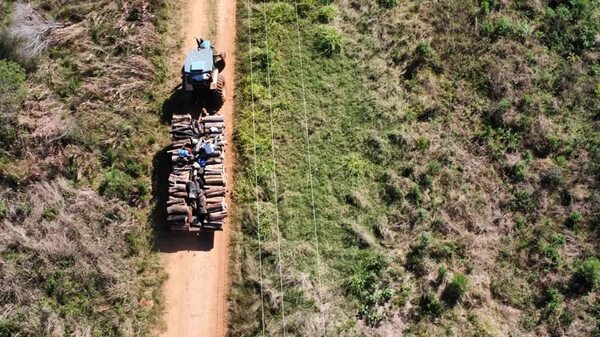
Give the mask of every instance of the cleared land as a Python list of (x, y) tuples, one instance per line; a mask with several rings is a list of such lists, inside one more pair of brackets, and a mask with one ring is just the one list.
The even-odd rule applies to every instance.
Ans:
[[(244, 239), (236, 239), (230, 329), (234, 336), (257, 336), (264, 331), (265, 335), (314, 336), (444, 336), (586, 336), (598, 333), (600, 268), (598, 245), (600, 154), (599, 27), (599, 1), (306, 1), (243, 1), (238, 4), (239, 73), (236, 136), (240, 165), (236, 174), (237, 225)], [(305, 81), (307, 120), (303, 114), (302, 77)]]

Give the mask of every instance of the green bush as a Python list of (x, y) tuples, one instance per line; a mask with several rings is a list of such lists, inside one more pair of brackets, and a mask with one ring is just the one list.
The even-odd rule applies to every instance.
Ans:
[(379, 5), (380, 6), (387, 9), (395, 7), (399, 2), (399, 0), (377, 0), (377, 2)]
[(8, 208), (4, 202), (0, 201), (0, 219), (1, 219), (5, 218), (8, 214)]
[(523, 161), (519, 161), (512, 166), (510, 170), (510, 176), (516, 181), (524, 181), (527, 177), (529, 174), (527, 166), (525, 162)]
[(26, 78), (25, 70), (18, 64), (12, 61), (0, 60), (0, 108), (3, 112), (7, 107), (10, 108), (14, 104), (20, 101), (25, 91), (24, 85)]
[(557, 310), (561, 305), (563, 301), (563, 297), (558, 290), (559, 289), (554, 288), (550, 288), (548, 289), (547, 289), (545, 294), (544, 299), (546, 303), (546, 310), (549, 312), (553, 312)]
[(416, 142), (417, 143), (417, 147), (420, 151), (424, 151), (428, 150), (430, 146), (430, 142), (428, 138), (424, 137), (419, 137)]
[(547, 7), (544, 20), (544, 42), (559, 53), (563, 55), (578, 54), (584, 51), (596, 48), (596, 37), (600, 32), (600, 20), (598, 20), (598, 11), (600, 11), (600, 2), (596, 0), (559, 0), (554, 2), (555, 5)]
[(130, 200), (132, 192), (135, 192), (134, 184), (132, 178), (127, 174), (120, 170), (116, 169), (112, 169), (105, 173), (103, 181), (101, 182), (99, 190), (100, 194), (109, 198), (117, 198), (125, 201)]
[(565, 226), (571, 229), (573, 229), (581, 222), (583, 218), (581, 213), (577, 211), (572, 211), (569, 215), (565, 221)]
[(440, 317), (443, 311), (443, 306), (437, 298), (434, 293), (430, 292), (426, 292), (428, 293), (422, 295), (419, 301), (419, 306), (421, 314), (429, 316), (435, 318)]
[(330, 23), (334, 19), (336, 12), (336, 7), (333, 5), (327, 5), (320, 8), (317, 14), (317, 20), (322, 23)]
[(454, 274), (454, 276), (450, 284), (446, 288), (443, 293), (443, 297), (446, 302), (452, 305), (456, 304), (461, 297), (466, 294), (469, 289), (469, 280), (465, 275), (461, 273)]
[(526, 214), (534, 210), (536, 204), (535, 199), (533, 195), (530, 191), (526, 190), (520, 190), (515, 193), (514, 198), (511, 204), (511, 209), (514, 211), (520, 211)]
[(500, 5), (499, 1), (495, 0), (482, 0), (480, 4), (480, 8), (479, 9), (480, 13), (484, 15), (488, 15), (491, 11), (496, 11), (500, 9)]
[(293, 5), (283, 2), (271, 2), (265, 4), (266, 9), (267, 17), (269, 21), (276, 22), (284, 24), (289, 24), (295, 22), (296, 16), (295, 8)]
[(420, 42), (415, 49), (415, 56), (418, 61), (425, 62), (430, 61), (434, 59), (436, 55), (435, 51), (428, 42)]
[(18, 137), (18, 132), (14, 118), (21, 102), (26, 91), (24, 84), (26, 79), (25, 70), (19, 65), (13, 61), (0, 60), (0, 149), (14, 152), (14, 147)]
[(575, 284), (581, 287), (583, 291), (587, 292), (598, 287), (600, 284), (600, 260), (594, 257), (590, 257), (581, 263), (577, 268), (574, 274), (574, 278), (573, 279)]
[(496, 20), (484, 23), (481, 27), (482, 32), (487, 36), (494, 38), (498, 38), (498, 37), (510, 35), (514, 32), (514, 24), (512, 20), (506, 17), (502, 17)]
[(328, 26), (323, 25), (318, 28), (315, 35), (315, 46), (317, 50), (326, 56), (331, 57), (338, 54), (342, 51), (343, 40), (342, 35), (336, 28)]
[(49, 206), (47, 206), (43, 208), (42, 215), (41, 215), (43, 219), (50, 221), (54, 220), (58, 215), (58, 211), (55, 207)]

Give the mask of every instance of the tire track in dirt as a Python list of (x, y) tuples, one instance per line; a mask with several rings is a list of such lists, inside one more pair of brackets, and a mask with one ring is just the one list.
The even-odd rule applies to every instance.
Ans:
[[(197, 236), (193, 234), (164, 232), (158, 241), (162, 261), (168, 277), (163, 289), (166, 300), (164, 318), (166, 330), (161, 333), (161, 337), (222, 337), (226, 336), (227, 320), (227, 292), (229, 288), (228, 269), (230, 222), (228, 218), (222, 232), (202, 233)], [(232, 191), (234, 158), (232, 141), (234, 77), (235, 73), (236, 7), (236, 0), (187, 0), (182, 25), (183, 49), (180, 56), (180, 64), (189, 50), (196, 47), (195, 37), (208, 37), (213, 39), (217, 50), (227, 52), (227, 65), (224, 72), (226, 83), (226, 101), (220, 113), (225, 116), (227, 145), (225, 158), (228, 181), (228, 190)], [(231, 206), (229, 193), (227, 203)], [(215, 31), (217, 36), (208, 36)], [(215, 17), (209, 17), (212, 13)]]

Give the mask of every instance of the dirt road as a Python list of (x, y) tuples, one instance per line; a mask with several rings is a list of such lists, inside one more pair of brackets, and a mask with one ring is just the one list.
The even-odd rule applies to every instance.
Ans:
[[(160, 335), (164, 337), (222, 337), (226, 335), (227, 317), (227, 306), (226, 299), (229, 281), (227, 275), (229, 251), (229, 222), (227, 221), (222, 232), (200, 234), (200, 236), (175, 234), (166, 232), (158, 241), (165, 270), (169, 274), (164, 289), (166, 304), (165, 319), (167, 329)], [(236, 0), (183, 0), (187, 2), (183, 26), (184, 45), (179, 62), (183, 61), (188, 50), (196, 47), (195, 37), (206, 37), (211, 38), (219, 51), (227, 51), (227, 64), (225, 72), (227, 100), (221, 111), (226, 121), (226, 135), (228, 142), (226, 153), (226, 167), (228, 178), (228, 189), (232, 190), (233, 154), (232, 138), (235, 55), (235, 28)]]

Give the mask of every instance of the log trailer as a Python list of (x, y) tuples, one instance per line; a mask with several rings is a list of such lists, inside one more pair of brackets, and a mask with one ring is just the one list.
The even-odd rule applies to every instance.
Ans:
[(212, 231), (222, 230), (228, 212), (225, 198), (227, 185), (224, 161), (225, 144), (225, 120), (219, 110), (224, 100), (224, 82), (221, 72), (224, 66), (224, 54), (214, 54), (210, 42), (206, 40), (198, 40), (198, 49), (190, 51), (182, 71), (183, 90), (213, 102), (205, 102), (211, 109), (203, 109), (197, 118), (189, 114), (173, 115), (171, 123), (172, 144), (168, 152), (171, 156), (172, 168), (169, 178), (169, 197), (167, 203), (167, 221), (171, 230), (189, 232)]

